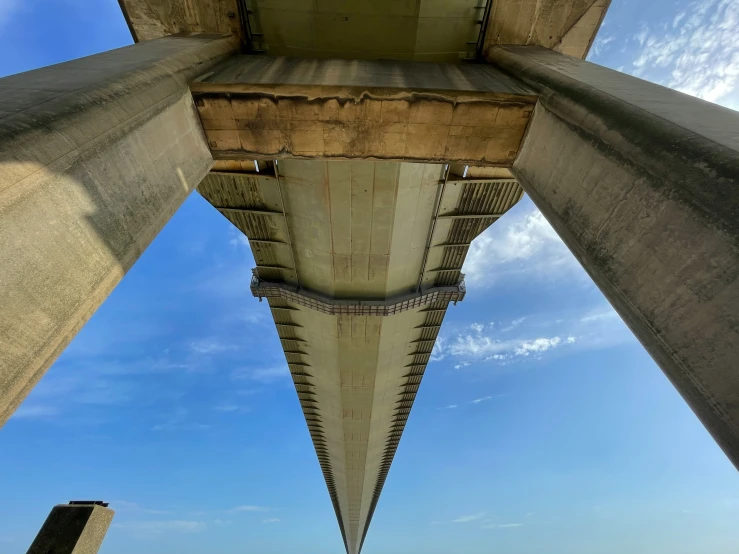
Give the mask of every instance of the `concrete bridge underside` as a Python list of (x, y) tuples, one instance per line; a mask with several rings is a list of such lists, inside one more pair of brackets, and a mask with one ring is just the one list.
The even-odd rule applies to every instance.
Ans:
[(463, 299), (465, 291), (460, 270), (471, 241), (520, 199), (524, 192), (513, 178), (463, 178), (446, 165), (387, 162), (288, 160), (259, 164), (260, 173), (211, 172), (200, 185), (199, 192), (249, 238), (256, 263), (252, 291), (268, 301), (349, 552), (357, 552), (366, 532), (449, 303)]

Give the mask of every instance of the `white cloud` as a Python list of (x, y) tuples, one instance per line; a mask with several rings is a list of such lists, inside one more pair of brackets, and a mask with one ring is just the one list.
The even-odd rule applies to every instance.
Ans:
[[(526, 357), (532, 354), (542, 353), (563, 344), (562, 338), (558, 336), (548, 337), (539, 337), (527, 340), (517, 339), (501, 340), (491, 336), (483, 335), (459, 334), (456, 338), (455, 342), (451, 343), (448, 349), (449, 354), (456, 357), (473, 358), (484, 358), (488, 360), (502, 360), (514, 357)], [(574, 337), (568, 337), (563, 343), (570, 344), (575, 341)]]
[(195, 341), (191, 343), (190, 347), (193, 352), (197, 354), (215, 354), (238, 349), (236, 345), (227, 344), (215, 339), (206, 339), (204, 340)]
[(515, 528), (523, 526), (523, 524), (521, 523), (508, 523), (504, 524), (491, 524), (483, 525), (482, 527), (487, 529), (500, 528)]
[(244, 248), (249, 249), (250, 245), (247, 236), (240, 232), (233, 234), (232, 238), (229, 240), (229, 244), (233, 247), (238, 248)]
[(215, 407), (214, 410), (218, 412), (227, 413), (245, 413), (249, 411), (249, 408), (241, 406), (234, 404), (223, 404)]
[(603, 303), (576, 312), (572, 311), (527, 316), (515, 319), (507, 324), (488, 324), (481, 330), (478, 324), (468, 325), (443, 338), (443, 355), (437, 359), (451, 358), (451, 367), (461, 371), (472, 371), (465, 369), (471, 366), (476, 370), (486, 366), (485, 362), (493, 362), (499, 365), (508, 365), (526, 360), (537, 360), (556, 351), (570, 351), (574, 348), (594, 350), (635, 342), (633, 335), (609, 305)]
[(454, 409), (458, 408), (458, 405), (454, 404), (451, 404), (438, 409)]
[(463, 270), (468, 285), (487, 286), (506, 280), (518, 282), (522, 279), (557, 279), (578, 270), (582, 272), (577, 262), (539, 211), (534, 208), (529, 200), (525, 199), (497, 223), (489, 228), (472, 242)]
[(193, 533), (202, 531), (207, 527), (206, 523), (202, 521), (186, 520), (153, 520), (149, 521), (141, 521), (119, 522), (113, 523), (113, 527), (129, 530), (136, 534), (143, 535), (167, 532), (172, 532)]
[(227, 520), (215, 519), (213, 522), (214, 525), (218, 527), (224, 527), (229, 526), (233, 523), (232, 520)]
[(227, 511), (232, 513), (245, 512), (267, 512), (271, 511), (270, 508), (265, 507), (261, 506), (251, 505), (239, 505)]
[(556, 347), (561, 343), (560, 337), (555, 337), (549, 338), (538, 338), (531, 341), (526, 341), (516, 348), (514, 352), (516, 356), (528, 356), (533, 353), (540, 353)]
[(470, 401), (471, 404), (477, 404), (493, 398), (492, 396), (487, 396), (479, 398)]
[(188, 421), (189, 410), (183, 407), (178, 407), (171, 413), (167, 417), (163, 422), (156, 424), (151, 427), (152, 431), (160, 432), (165, 431), (201, 431), (210, 429), (211, 425)]
[(618, 318), (618, 314), (613, 309), (609, 307), (608, 309), (600, 311), (593, 312), (586, 315), (580, 318), (580, 323), (588, 323), (599, 322), (610, 319), (614, 318)]
[(30, 405), (22, 404), (13, 415), (13, 419), (41, 419), (53, 417), (59, 415), (59, 409), (55, 406), (40, 404), (35, 405), (31, 404)]
[(438, 336), (434, 344), (430, 358), (430, 361), (440, 361), (444, 359), (446, 355), (446, 350), (445, 352), (446, 345), (444, 337)]
[(526, 317), (522, 317), (511, 321), (507, 326), (502, 329), (502, 332), (507, 332), (511, 331), (523, 323), (526, 319)]
[(477, 514), (461, 516), (451, 521), (454, 523), (466, 523), (481, 519), (486, 515), (482, 512)]
[(139, 503), (122, 500), (114, 500), (110, 502), (111, 507), (117, 511), (132, 511), (153, 514), (164, 514), (171, 513), (167, 510), (151, 509), (142, 507)]
[(280, 366), (276, 366), (249, 368), (243, 368), (235, 370), (231, 373), (231, 378), (236, 381), (256, 381), (262, 383), (270, 383), (290, 377), (290, 371), (286, 365)]
[(593, 57), (595, 57), (608, 50), (610, 44), (616, 40), (616, 37), (609, 35), (603, 35), (602, 33), (598, 33), (592, 46), (591, 52)]
[(631, 72), (635, 75), (709, 101), (739, 107), (739, 0), (706, 0), (693, 3), (687, 13), (679, 13), (672, 21), (671, 29), (654, 31), (644, 26), (634, 38), (641, 48), (638, 56), (632, 63)]
[(268, 518), (262, 520), (262, 523), (270, 524), (275, 523), (277, 523), (281, 521), (279, 518)]

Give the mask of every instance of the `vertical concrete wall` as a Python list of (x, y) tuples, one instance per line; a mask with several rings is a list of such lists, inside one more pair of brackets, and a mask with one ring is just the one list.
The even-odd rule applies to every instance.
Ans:
[(739, 466), (739, 113), (688, 96), (581, 60), (534, 47), (497, 47), (490, 51), (490, 61), (538, 90), (541, 96), (512, 172), (520, 183), (735, 465)]
[(104, 539), (114, 516), (114, 511), (102, 505), (88, 504), (67, 504), (55, 506), (50, 513), (26, 554), (97, 554)]
[(181, 36), (164, 38), (45, 68), (0, 79), (0, 289), (0, 426), (7, 420), (36, 383), (211, 167), (212, 160), (186, 83), (237, 49), (236, 38), (215, 36)]

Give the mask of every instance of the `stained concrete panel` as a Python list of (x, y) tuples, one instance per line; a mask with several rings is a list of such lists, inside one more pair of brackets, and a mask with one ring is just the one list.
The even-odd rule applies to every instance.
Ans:
[(102, 302), (213, 164), (186, 83), (235, 49), (236, 39), (212, 37), (182, 37), (161, 39), (1, 79), (0, 150), (0, 278), (0, 424), (5, 422), (72, 338)]
[(511, 170), (589, 274), (735, 465), (739, 466), (739, 329), (739, 197), (739, 113), (669, 89), (557, 53), (537, 48), (499, 47), (491, 50), (491, 60), (530, 83), (537, 82), (541, 96), (521, 152)]
[(527, 87), (522, 86), (503, 73), (482, 65), (460, 67), (424, 63), (303, 60), (280, 58), (258, 58), (245, 56), (233, 59), (191, 85), (211, 149), (215, 158), (234, 160), (261, 157), (284, 158), (399, 160), (426, 162), (456, 162), (508, 166), (515, 158), (535, 100)]
[(534, 45), (556, 50), (574, 56), (582, 58), (586, 56), (610, 4), (610, 0), (505, 0), (492, 3), (483, 44), (483, 55), (496, 45)]

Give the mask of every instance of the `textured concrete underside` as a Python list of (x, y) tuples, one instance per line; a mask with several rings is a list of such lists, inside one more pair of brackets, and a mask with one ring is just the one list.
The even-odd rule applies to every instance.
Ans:
[(233, 50), (236, 45), (234, 38), (168, 38), (0, 79), (0, 261), (0, 424), (5, 422), (60, 353), (211, 167), (212, 162), (186, 82)]
[(529, 84), (539, 83), (541, 97), (513, 172), (541, 210), (630, 328), (670, 379), (732, 461), (739, 467), (739, 146), (739, 113), (626, 75), (541, 49), (499, 48), (492, 51), (491, 61), (517, 74)]
[[(210, 173), (198, 190), (249, 238), (257, 265), (256, 274), (263, 280), (289, 283), (336, 299), (383, 299), (416, 291), (420, 281), (424, 289), (457, 285), (469, 242), (521, 198), (521, 188), (513, 179), (445, 179), (445, 165), (380, 162), (339, 162), (283, 160), (276, 175), (256, 174)], [(282, 298), (268, 298), (277, 329), (349, 552), (356, 554), (361, 546), (447, 308), (447, 302), (430, 303), (389, 316), (327, 314)]]
[(247, 19), (252, 33), (253, 46), (268, 55), (317, 58), (387, 59), (457, 63), (475, 56), (479, 44), (483, 52), (497, 44), (538, 45), (580, 58), (586, 57), (611, 0), (446, 0), (374, 0), (370, 2), (337, 2), (329, 0), (248, 0), (250, 13), (247, 18), (238, 0), (119, 0), (135, 41), (146, 40), (180, 32), (233, 33), (243, 38)]
[(510, 166), (515, 158), (536, 98), (531, 91), (501, 72), (483, 65), (457, 66), (426, 63), (296, 59), (246, 56), (238, 56), (229, 60), (191, 85), (213, 156), (218, 159), (250, 159), (262, 157), (296, 157), (325, 159), (396, 160), (427, 162), (455, 162), (503, 166)]
[(540, 46), (575, 57), (584, 59), (587, 54), (610, 4), (610, 0), (504, 0), (492, 2), (492, 7), (483, 45), (483, 55), (496, 45), (525, 45)]

